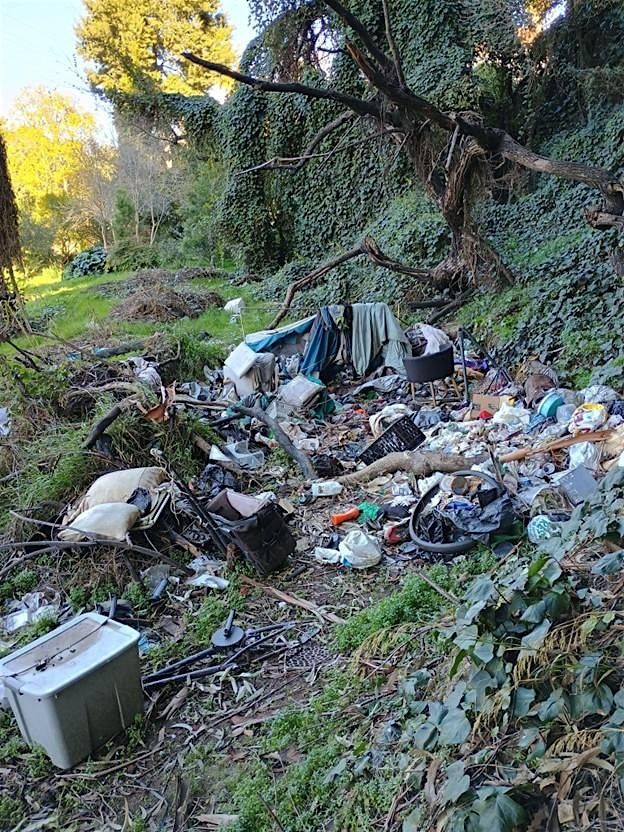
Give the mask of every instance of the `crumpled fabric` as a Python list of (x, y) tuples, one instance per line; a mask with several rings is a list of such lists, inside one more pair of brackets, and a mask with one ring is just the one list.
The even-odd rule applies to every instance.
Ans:
[(381, 352), (384, 365), (394, 368), (400, 375), (405, 375), (404, 358), (410, 353), (410, 344), (389, 306), (384, 303), (357, 303), (352, 306), (353, 315), (351, 347), (353, 367), (359, 376), (364, 376)]
[(444, 515), (449, 518), (457, 529), (472, 536), (487, 535), (494, 532), (503, 531), (511, 526), (515, 520), (515, 516), (510, 496), (508, 494), (504, 494), (482, 508), (478, 507), (465, 508), (458, 503), (456, 509), (447, 504), (444, 510)]
[(340, 348), (341, 340), (341, 335), (333, 318), (329, 307), (322, 307), (316, 315), (309, 340), (300, 367), (301, 373), (308, 375), (314, 373), (319, 373), (332, 363), (336, 357)]

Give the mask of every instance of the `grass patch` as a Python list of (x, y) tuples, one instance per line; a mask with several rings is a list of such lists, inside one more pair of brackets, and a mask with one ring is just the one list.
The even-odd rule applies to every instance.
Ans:
[[(367, 692), (371, 684), (344, 673), (334, 673), (324, 680), (323, 691), (311, 699), (307, 706), (299, 710), (292, 709), (272, 721), (260, 746), (260, 754), (227, 784), (232, 793), (232, 811), (238, 814), (239, 820), (233, 828), (237, 832), (272, 832), (276, 827), (298, 832), (329, 828), (339, 829), (343, 832), (366, 832), (381, 828), (380, 822), (386, 815), (403, 773), (387, 758), (373, 766), (365, 730), (366, 714), (353, 706), (361, 694)], [(276, 756), (289, 761), (280, 776), (276, 776), (268, 755)]]
[[(227, 279), (194, 279), (191, 285), (217, 292), (227, 300), (240, 296), (245, 300), (247, 307), (240, 322), (230, 323), (231, 315), (222, 309), (208, 309), (195, 319), (181, 319), (169, 324), (145, 322), (113, 321), (109, 319), (111, 311), (120, 303), (119, 299), (98, 293), (98, 286), (127, 281), (130, 273), (120, 272), (63, 281), (60, 269), (50, 268), (21, 282), (28, 316), (35, 321), (42, 331), (68, 341), (97, 340), (98, 333), (118, 338), (137, 338), (151, 336), (155, 331), (179, 339), (188, 335), (196, 340), (201, 335), (209, 337), (213, 349), (227, 350), (243, 339), (246, 333), (263, 329), (271, 315), (268, 304), (255, 298), (253, 286), (232, 286)], [(19, 346), (32, 349), (50, 344), (49, 339), (34, 334), (14, 339)], [(0, 344), (0, 354), (12, 355), (13, 351), (9, 345)]]
[[(344, 624), (338, 626), (335, 633), (335, 644), (341, 652), (352, 652), (375, 633), (386, 628), (396, 627), (403, 623), (428, 621), (449, 603), (423, 579), (415, 575), (409, 575), (405, 579), (401, 590), (353, 616)], [(434, 564), (425, 570), (427, 575), (443, 589), (450, 593), (462, 594), (467, 580), (489, 570), (497, 561), (488, 549), (482, 548), (470, 554), (462, 561), (450, 567), (442, 563)]]

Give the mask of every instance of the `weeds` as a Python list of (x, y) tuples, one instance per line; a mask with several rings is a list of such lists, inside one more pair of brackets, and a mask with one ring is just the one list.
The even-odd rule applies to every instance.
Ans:
[[(398, 626), (408, 622), (422, 622), (430, 620), (434, 614), (449, 604), (431, 585), (418, 576), (410, 575), (405, 580), (401, 590), (353, 616), (344, 624), (336, 628), (335, 643), (340, 652), (352, 652), (377, 631)], [(466, 557), (466, 559), (451, 567), (441, 563), (434, 564), (426, 570), (427, 575), (443, 589), (452, 593), (460, 592), (466, 578), (486, 572), (496, 562), (494, 557), (487, 549), (480, 549)]]

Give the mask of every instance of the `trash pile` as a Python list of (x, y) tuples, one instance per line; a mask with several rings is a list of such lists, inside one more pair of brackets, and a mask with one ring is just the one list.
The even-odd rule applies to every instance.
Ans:
[[(284, 602), (307, 609), (322, 623), (341, 620), (318, 604), (272, 589), (270, 576), (283, 569), (370, 570), (385, 562), (400, 570), (410, 561), (450, 560), (485, 542), (503, 559), (527, 536), (535, 544), (556, 537), (577, 506), (594, 496), (607, 470), (624, 465), (624, 401), (614, 389), (601, 385), (575, 391), (562, 386), (552, 369), (534, 360), (512, 372), (497, 364), (467, 329), (450, 334), (423, 324), (403, 329), (386, 303), (323, 306), (316, 315), (271, 331), (248, 334), (228, 356), (221, 369), (204, 368), (204, 378), (163, 385), (164, 371), (154, 356), (136, 356), (125, 361), (136, 382), (160, 393), (160, 404), (147, 409), (137, 401), (137, 418), (173, 425), (181, 412), (190, 413), (203, 430), (194, 437), (197, 452), (205, 456), (202, 470), (190, 480), (183, 478), (157, 445), (151, 448), (154, 465), (115, 470), (98, 477), (68, 509), (46, 543), (51, 551), (85, 547), (114, 547), (147, 566), (135, 577), (156, 605), (194, 593), (227, 591), (231, 567), (242, 562), (265, 582), (244, 579)], [(318, 636), (320, 626), (288, 640), (294, 622), (264, 623), (245, 628), (235, 625), (232, 611), (207, 648), (151, 671), (142, 678), (145, 692), (226, 671), (230, 673), (298, 648)], [(8, 635), (48, 611), (62, 621), (72, 615), (54, 593), (38, 592), (14, 601), (0, 622)], [(97, 612), (142, 629), (126, 599), (112, 599)], [(84, 447), (106, 442), (107, 430), (122, 410), (118, 406), (93, 427)], [(172, 619), (160, 631), (144, 630), (137, 646), (142, 654), (166, 642)], [(10, 431), (10, 412), (1, 408), (0, 430)], [(237, 298), (226, 305), (234, 317), (241, 314), (242, 300)], [(186, 563), (167, 554), (173, 549), (185, 553)]]

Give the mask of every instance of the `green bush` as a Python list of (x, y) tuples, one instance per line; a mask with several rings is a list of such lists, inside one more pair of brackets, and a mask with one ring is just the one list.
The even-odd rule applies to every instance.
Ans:
[(79, 253), (68, 263), (63, 272), (63, 278), (69, 279), (104, 273), (107, 269), (106, 263), (107, 259), (106, 251), (102, 246), (96, 245)]
[(110, 247), (107, 257), (107, 266), (110, 271), (131, 271), (143, 268), (153, 268), (161, 266), (160, 254), (156, 248), (131, 240), (121, 240)]

